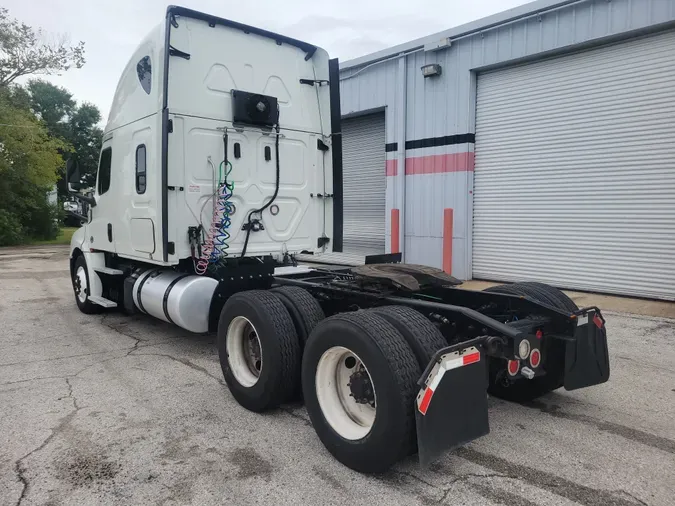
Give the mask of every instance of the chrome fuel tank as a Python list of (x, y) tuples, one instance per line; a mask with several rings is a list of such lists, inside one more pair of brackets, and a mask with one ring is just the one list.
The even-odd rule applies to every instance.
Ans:
[(208, 332), (209, 312), (213, 294), (218, 284), (216, 280), (212, 278), (180, 273), (167, 269), (151, 269), (142, 273), (134, 283), (133, 292), (133, 301), (137, 308), (143, 312), (196, 333)]

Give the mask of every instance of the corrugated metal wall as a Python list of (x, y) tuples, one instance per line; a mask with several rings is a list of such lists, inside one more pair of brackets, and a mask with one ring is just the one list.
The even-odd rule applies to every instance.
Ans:
[(675, 177), (675, 30), (559, 57), (478, 75), (473, 253), (473, 275), (480, 279), (515, 281), (542, 281), (561, 287), (675, 300)]
[[(475, 125), (476, 72), (485, 68), (580, 48), (638, 34), (642, 31), (668, 27), (675, 19), (675, 0), (590, 0), (579, 2), (562, 2), (551, 11), (533, 15), (455, 38), (450, 48), (432, 52), (418, 51), (405, 56), (406, 96), (401, 96), (401, 72), (397, 58), (363, 69), (367, 64), (341, 69), (341, 109), (347, 115), (385, 107), (386, 123), (387, 223), (387, 251), (390, 247), (389, 210), (399, 205), (400, 200), (394, 180), (399, 170), (406, 170), (404, 249), (406, 261), (442, 267), (443, 208), (454, 209), (454, 228), (452, 274), (463, 279), (470, 279), (472, 271), (471, 257), (473, 170), (473, 148)], [(428, 63), (440, 63), (442, 76), (424, 79), (419, 68)], [(405, 149), (405, 167), (397, 167), (400, 149)], [(405, 116), (405, 146), (400, 145), (402, 122)], [(406, 114), (401, 116), (399, 109), (404, 103)]]

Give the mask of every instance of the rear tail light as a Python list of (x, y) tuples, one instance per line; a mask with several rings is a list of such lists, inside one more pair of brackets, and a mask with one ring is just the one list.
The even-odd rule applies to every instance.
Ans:
[(535, 335), (537, 339), (542, 339), (543, 337), (543, 332), (541, 330), (537, 330)]
[(517, 360), (509, 360), (507, 365), (507, 369), (508, 373), (510, 376), (514, 376), (518, 374), (520, 367), (520, 362)]
[(532, 350), (529, 359), (530, 364), (533, 368), (537, 368), (540, 364), (541, 360), (541, 352), (537, 349), (536, 348)]
[(523, 339), (519, 344), (518, 349), (518, 353), (521, 359), (527, 359), (530, 353), (530, 344), (528, 340), (527, 339)]

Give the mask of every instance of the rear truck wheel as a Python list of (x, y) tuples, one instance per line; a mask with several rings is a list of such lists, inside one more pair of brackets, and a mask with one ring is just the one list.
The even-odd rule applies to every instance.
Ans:
[(419, 389), (416, 383), (422, 372), (412, 351), (401, 334), (383, 317), (368, 310), (335, 315), (322, 321), (314, 330), (306, 344), (302, 365), (302, 385), (306, 408), (317, 434), (324, 445), (335, 458), (348, 467), (360, 472), (371, 473), (387, 471), (394, 463), (416, 450), (414, 400)]
[(89, 300), (90, 288), (89, 278), (86, 261), (83, 255), (80, 255), (76, 260), (72, 272), (72, 282), (77, 306), (82, 313), (89, 314), (95, 314), (99, 313), (103, 310), (102, 306), (93, 303)]
[(569, 313), (573, 313), (579, 309), (572, 299), (560, 290), (547, 284), (536, 282), (524, 282), (505, 285), (500, 285), (488, 288), (484, 291), (489, 292), (523, 296), (528, 297), (535, 301)]
[(372, 309), (370, 311), (380, 315), (395, 327), (400, 332), (415, 355), (419, 366), (423, 370), (432, 359), (437, 351), (449, 345), (439, 330), (426, 318), (419, 312), (413, 309), (403, 306), (384, 306)]
[(290, 398), (299, 380), (301, 355), (298, 337), (292, 320), (287, 310), (279, 299), (272, 293), (261, 290), (252, 290), (238, 293), (229, 298), (222, 309), (219, 321), (217, 335), (219, 357), (225, 380), (232, 394), (240, 405), (252, 411), (259, 412), (276, 407)]
[[(488, 393), (502, 399), (515, 402), (525, 402), (533, 400), (563, 386), (565, 369), (565, 347), (564, 342), (556, 339), (544, 339), (542, 352), (543, 358), (541, 365), (545, 371), (545, 375), (536, 377), (530, 380), (522, 378), (512, 381), (508, 379), (510, 375), (508, 369), (510, 363), (502, 359), (491, 358), (489, 370), (490, 382), (488, 389)], [(539, 282), (524, 282), (505, 285), (500, 285), (488, 288), (486, 292), (500, 293), (527, 297), (535, 301), (568, 313), (579, 310), (576, 304), (565, 294), (557, 288)]]
[(291, 316), (302, 345), (306, 342), (310, 334), (319, 322), (325, 319), (325, 315), (318, 301), (306, 290), (302, 288), (293, 286), (283, 286), (271, 289), (270, 291), (275, 294), (284, 305)]

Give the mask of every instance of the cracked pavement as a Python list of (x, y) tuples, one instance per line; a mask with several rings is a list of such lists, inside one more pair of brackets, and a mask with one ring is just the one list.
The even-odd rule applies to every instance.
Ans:
[(427, 470), (421, 470), (412, 457), (382, 476), (363, 476), (337, 463), (319, 443), (303, 407), (296, 403), (263, 415), (251, 413), (237, 405), (224, 384), (212, 335), (195, 335), (145, 316), (129, 317), (113, 312), (92, 316), (81, 314), (74, 303), (67, 268), (67, 248), (52, 247), (0, 250), (0, 505), (117, 504), (313, 504), (422, 505), (439, 504), (632, 506), (672, 504), (675, 486), (675, 320), (615, 313), (607, 314), (613, 377), (604, 385), (573, 392), (557, 391), (525, 406), (490, 399), (491, 434), (444, 456)]

